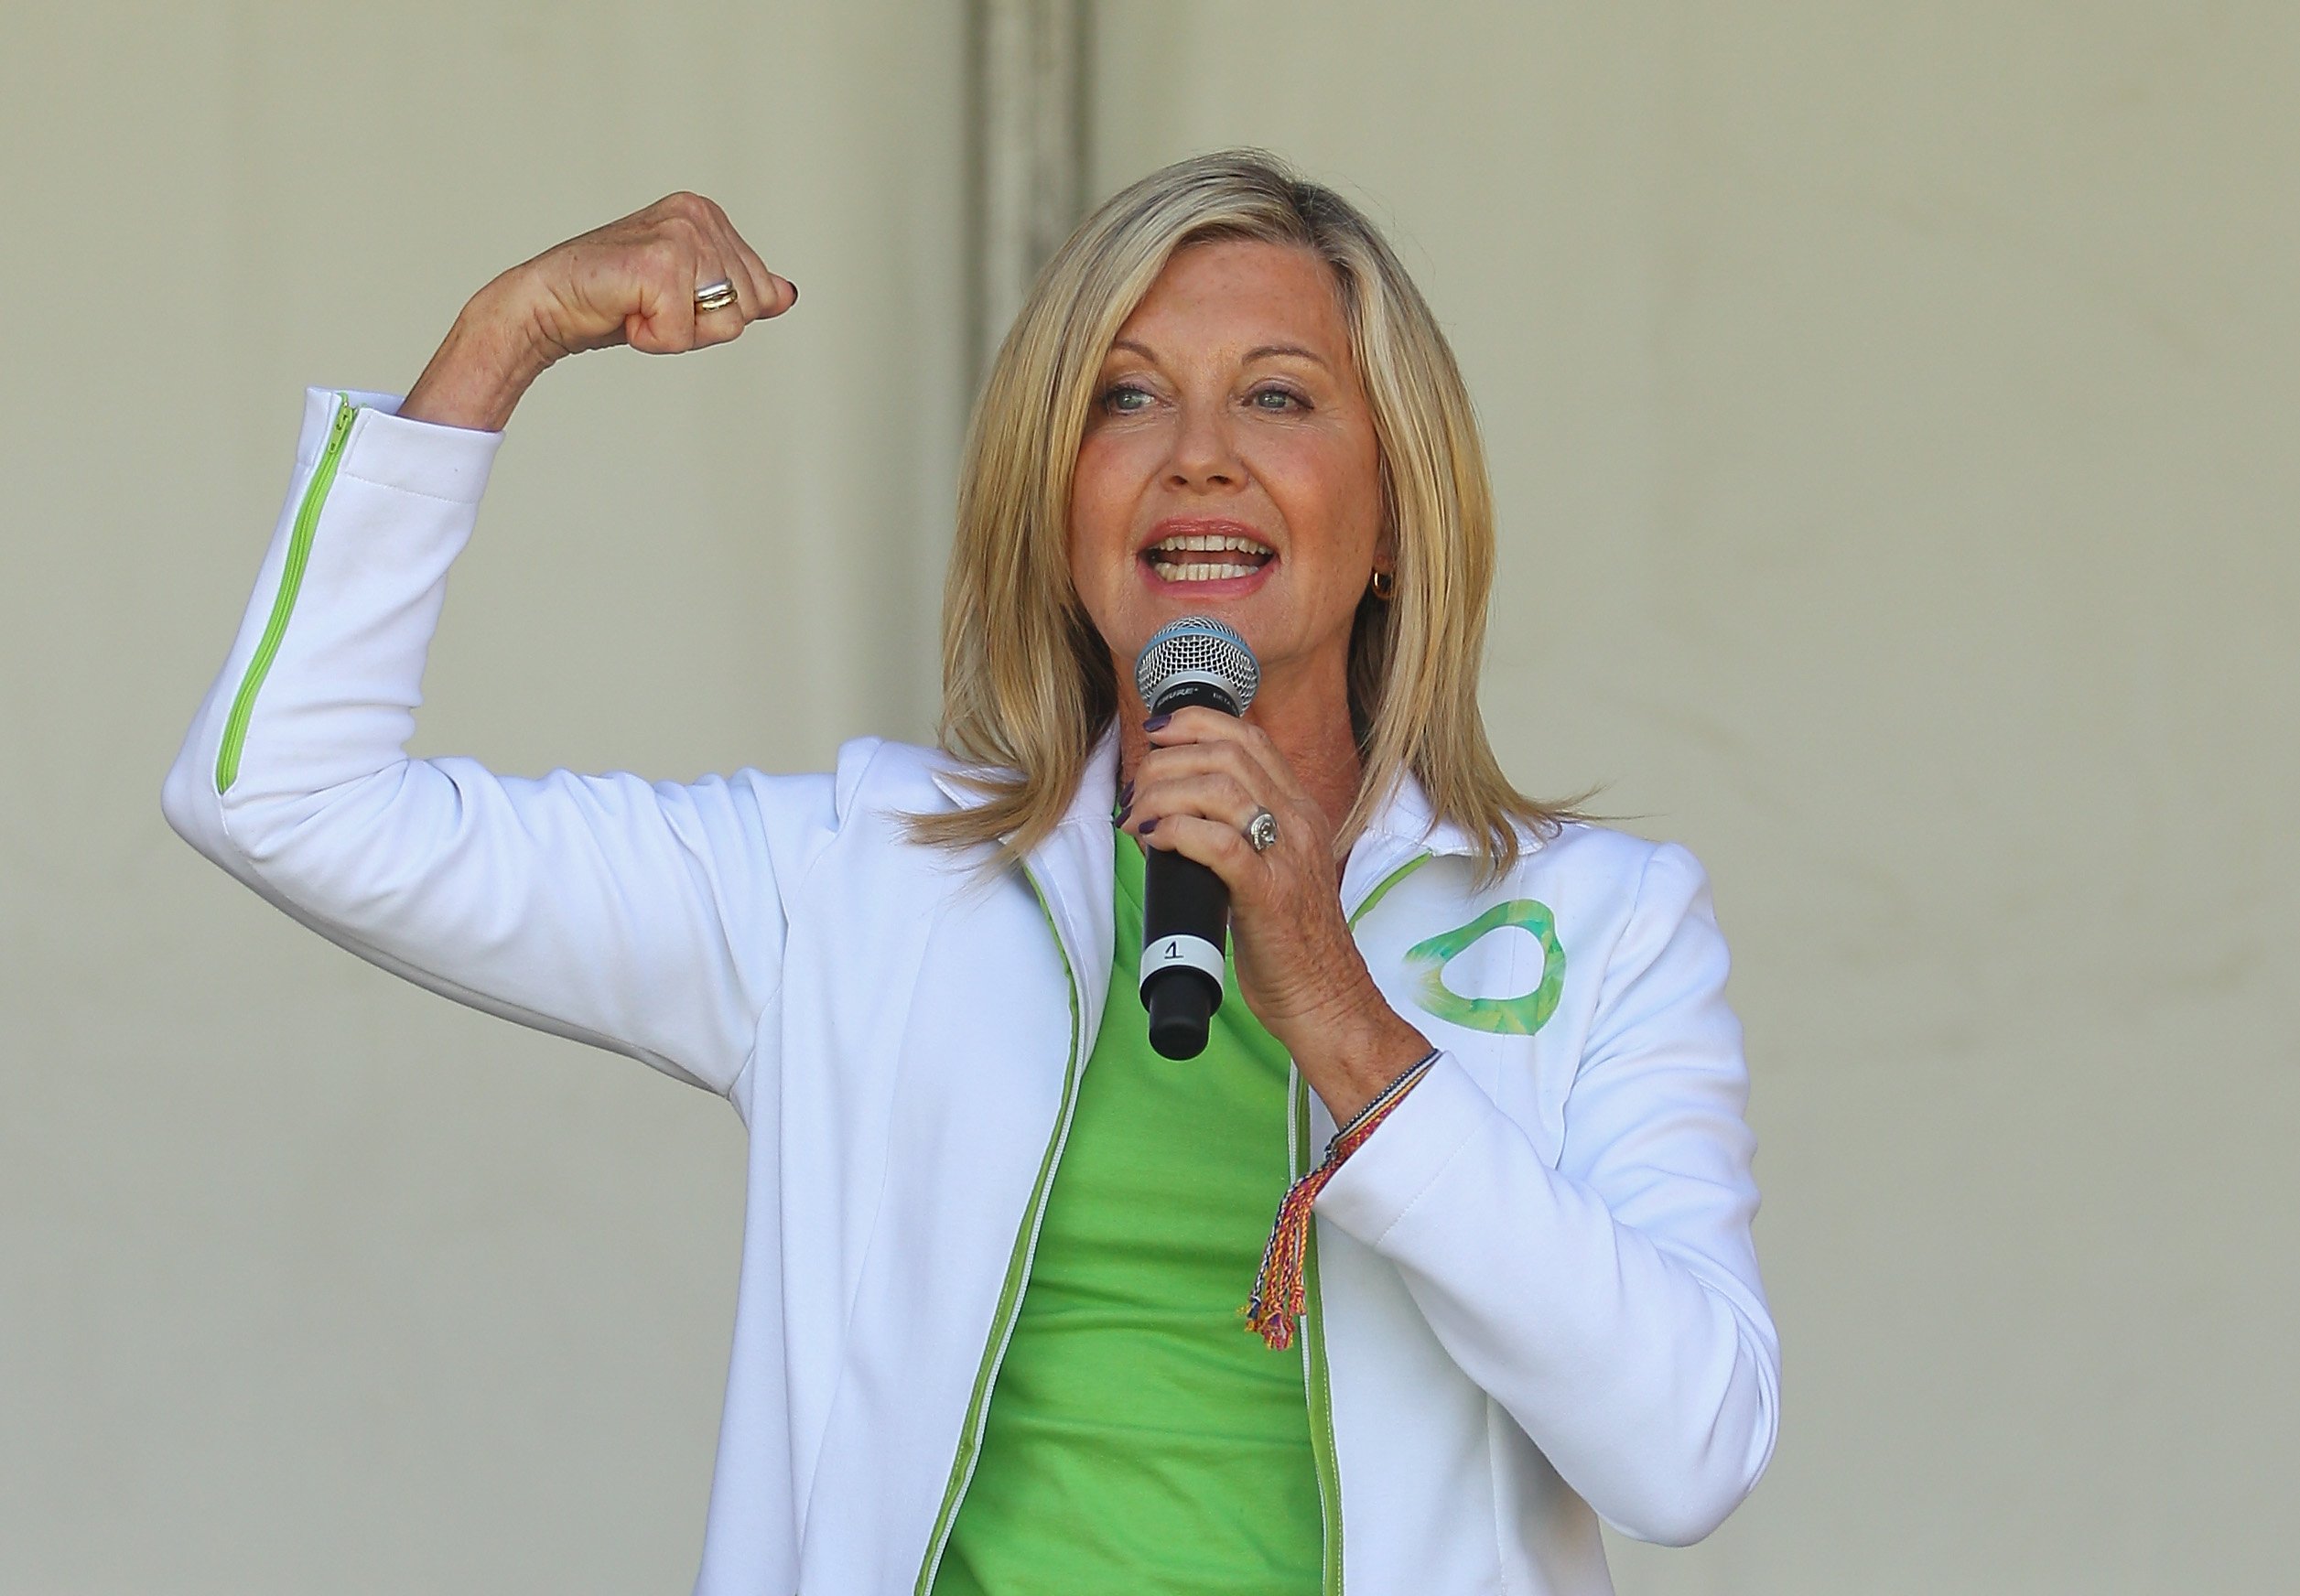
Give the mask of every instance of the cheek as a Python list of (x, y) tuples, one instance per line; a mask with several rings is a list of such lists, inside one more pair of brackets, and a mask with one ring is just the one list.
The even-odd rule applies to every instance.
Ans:
[(1121, 461), (1108, 446), (1089, 438), (1080, 448), (1071, 490), (1066, 546), (1073, 576), (1083, 594), (1092, 592), (1099, 582), (1107, 582), (1107, 568), (1115, 555), (1125, 553), (1131, 523), (1132, 496), (1126, 486)]
[(1075, 465), (1071, 493), (1073, 523), (1076, 525), (1096, 527), (1123, 511), (1128, 495), (1125, 452), (1104, 439), (1089, 437), (1081, 447)]
[(1361, 553), (1370, 557), (1383, 520), (1377, 462), (1346, 438), (1305, 439), (1301, 447), (1272, 452), (1258, 473), (1298, 535), (1315, 539), (1321, 550), (1352, 561)]

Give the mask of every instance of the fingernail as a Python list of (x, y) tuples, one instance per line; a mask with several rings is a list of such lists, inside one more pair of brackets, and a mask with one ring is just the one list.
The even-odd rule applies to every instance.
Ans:
[(1130, 814), (1130, 804), (1126, 804), (1121, 807), (1114, 821), (1116, 826), (1122, 827)]
[(1158, 823), (1157, 819), (1153, 818), (1144, 822), (1138, 829), (1137, 836), (1146, 836), (1154, 830)]
[(1151, 717), (1144, 722), (1143, 728), (1145, 732), (1154, 732), (1168, 724), (1172, 717), (1171, 713), (1161, 713)]
[(1129, 804), (1134, 790), (1135, 782), (1128, 780), (1122, 787), (1118, 794), (1118, 800), (1121, 805)]

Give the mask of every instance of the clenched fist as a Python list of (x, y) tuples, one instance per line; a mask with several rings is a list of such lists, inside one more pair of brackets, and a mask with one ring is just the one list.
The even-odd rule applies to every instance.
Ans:
[[(501, 275), (474, 296), (403, 404), (400, 414), (413, 419), (500, 431), (526, 387), (551, 364), (571, 353), (622, 343), (647, 353), (676, 353), (731, 340), (752, 320), (779, 315), (797, 301), (796, 286), (771, 272), (713, 200), (684, 191), (557, 245)], [(697, 309), (696, 289), (722, 279), (733, 285), (735, 303), (716, 310)]]

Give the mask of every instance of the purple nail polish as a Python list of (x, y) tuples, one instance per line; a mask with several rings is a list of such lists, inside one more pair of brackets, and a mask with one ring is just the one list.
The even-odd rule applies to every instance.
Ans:
[(1172, 718), (1171, 713), (1161, 713), (1151, 717), (1144, 722), (1143, 728), (1145, 732), (1153, 732), (1164, 727)]
[(1130, 814), (1130, 804), (1122, 805), (1114, 821), (1114, 825), (1122, 827)]
[(1138, 836), (1147, 836), (1155, 829), (1158, 821), (1154, 818), (1145, 821), (1138, 829)]
[(1121, 805), (1129, 804), (1134, 790), (1134, 783), (1130, 779), (1122, 787), (1118, 794), (1118, 800)]

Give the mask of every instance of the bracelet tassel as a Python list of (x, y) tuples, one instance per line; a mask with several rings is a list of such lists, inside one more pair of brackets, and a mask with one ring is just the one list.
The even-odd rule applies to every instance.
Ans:
[(1270, 1349), (1283, 1352), (1290, 1346), (1306, 1304), (1304, 1258), (1315, 1200), (1344, 1161), (1363, 1144), (1437, 1059), (1435, 1049), (1394, 1080), (1334, 1136), (1321, 1164), (1295, 1181), (1281, 1199), (1249, 1300), (1241, 1310), (1248, 1330), (1260, 1336)]

